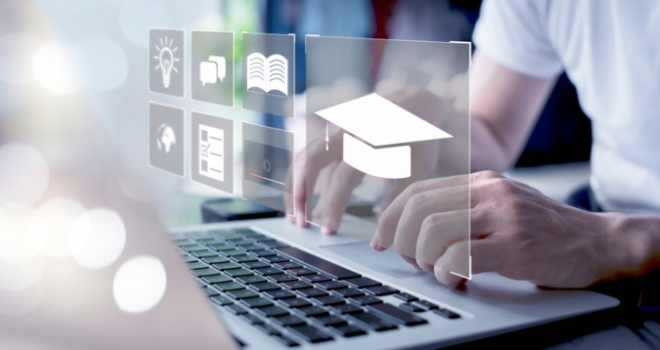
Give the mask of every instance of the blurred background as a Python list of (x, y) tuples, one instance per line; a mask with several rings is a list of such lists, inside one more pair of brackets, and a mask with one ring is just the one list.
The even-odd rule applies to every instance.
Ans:
[[(80, 124), (74, 116), (93, 121), (100, 126), (104, 147), (118, 154), (118, 182), (122, 191), (133, 199), (155, 203), (161, 216), (169, 226), (200, 222), (200, 204), (207, 199), (227, 195), (221, 192), (148, 166), (148, 101), (156, 102), (235, 119), (235, 134), (240, 135), (241, 120), (296, 131), (296, 122), (281, 117), (261, 114), (241, 108), (242, 84), (240, 63), (236, 67), (235, 104), (233, 108), (191, 100), (187, 90), (185, 99), (148, 93), (148, 27), (186, 29), (186, 58), (190, 57), (189, 30), (235, 31), (235, 61), (241, 63), (241, 32), (296, 34), (295, 91), (301, 103), (296, 103), (296, 108), (304, 112), (305, 74), (305, 35), (445, 41), (470, 41), (473, 28), (479, 16), (481, 0), (417, 0), (245, 0), (239, 1), (205, 0), (187, 1), (171, 0), (3, 0), (0, 5), (0, 146), (26, 139), (43, 154), (51, 166), (51, 171), (70, 165), (72, 160), (66, 160), (67, 132)], [(543, 187), (548, 181), (538, 181), (538, 173), (555, 174), (541, 169), (562, 169), (573, 185), (587, 181), (591, 141), (589, 121), (580, 109), (574, 88), (563, 74), (559, 79), (525, 148), (510, 175)], [(551, 196), (563, 199), (572, 188), (556, 186), (547, 190)], [(242, 160), (241, 143), (237, 139), (234, 144), (236, 161)], [(142, 186), (125, 180), (134, 177), (145, 179)], [(240, 180), (241, 166), (237, 164), (234, 177)], [(190, 69), (186, 66), (185, 81), (190, 80)], [(235, 185), (235, 193), (240, 196), (240, 185)], [(6, 172), (0, 171), (0, 183)]]

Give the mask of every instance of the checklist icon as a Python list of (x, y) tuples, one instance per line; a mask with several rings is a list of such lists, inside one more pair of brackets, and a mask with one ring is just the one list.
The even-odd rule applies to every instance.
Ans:
[(201, 175), (223, 182), (224, 178), (224, 129), (215, 128), (205, 125), (199, 125), (199, 171)]

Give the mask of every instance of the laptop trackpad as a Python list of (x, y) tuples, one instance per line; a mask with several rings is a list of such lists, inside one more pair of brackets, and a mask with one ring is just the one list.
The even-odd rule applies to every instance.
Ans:
[(359, 264), (376, 272), (383, 273), (398, 279), (423, 276), (428, 276), (426, 272), (416, 270), (409, 264), (404, 261), (397, 253), (392, 250), (388, 250), (383, 252), (378, 252), (372, 249), (367, 242), (350, 243), (321, 246), (321, 248), (331, 253), (351, 260)]

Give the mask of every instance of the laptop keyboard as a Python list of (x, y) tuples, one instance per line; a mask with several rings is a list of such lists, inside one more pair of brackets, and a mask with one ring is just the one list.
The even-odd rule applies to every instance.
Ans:
[(211, 301), (272, 337), (283, 345), (291, 347), (298, 346), (300, 342), (318, 343), (332, 341), (340, 337), (346, 338), (363, 336), (372, 332), (395, 331), (403, 327), (415, 327), (429, 323), (427, 318), (440, 317), (452, 320), (460, 318), (459, 314), (391, 287), (286, 244), (248, 228), (239, 228), (228, 230), (214, 230), (173, 235), (174, 242), (180, 248), (184, 259)]

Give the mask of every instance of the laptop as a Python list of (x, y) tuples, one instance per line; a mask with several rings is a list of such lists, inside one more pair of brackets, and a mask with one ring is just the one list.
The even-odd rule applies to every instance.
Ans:
[(524, 281), (515, 281), (490, 273), (476, 275), (461, 289), (440, 285), (431, 274), (415, 270), (393, 251), (375, 252), (364, 240), (353, 238), (364, 232), (373, 232), (376, 226), (371, 221), (347, 215), (342, 224), (344, 234), (324, 235), (316, 228), (300, 228), (282, 218), (252, 220), (186, 227), (172, 230), (172, 241), (209, 301), (236, 342), (245, 349), (302, 348), (309, 349), (372, 349), (435, 348), (453, 345), (614, 307), (619, 304), (617, 299), (587, 290), (544, 290)]

